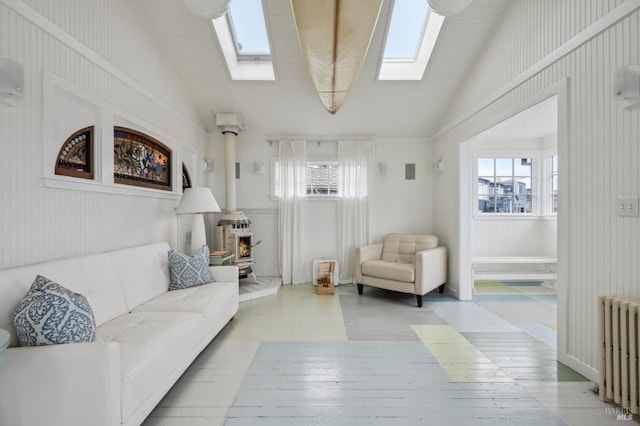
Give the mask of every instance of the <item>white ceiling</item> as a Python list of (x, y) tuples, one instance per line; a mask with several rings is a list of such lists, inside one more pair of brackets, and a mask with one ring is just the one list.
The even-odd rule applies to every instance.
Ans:
[(532, 106), (525, 110), (488, 129), (476, 137), (481, 139), (488, 138), (541, 138), (552, 134), (557, 133), (558, 121), (558, 101), (557, 96), (553, 96)]
[(422, 81), (377, 81), (376, 77), (389, 16), (390, 0), (385, 0), (360, 77), (343, 107), (334, 116), (327, 113), (314, 93), (298, 41), (290, 0), (263, 0), (277, 81), (233, 81), (229, 78), (223, 58), (210, 22), (201, 20), (191, 14), (181, 0), (132, 0), (160, 44), (199, 111), (208, 130), (215, 130), (214, 111), (241, 111), (247, 125), (240, 137), (266, 139), (290, 136), (317, 137), (348, 136), (364, 136), (381, 139), (427, 138), (439, 129), (441, 119), (469, 69), (481, 52), (507, 4), (507, 0), (474, 0), (470, 7), (460, 14), (446, 19), (430, 62)]

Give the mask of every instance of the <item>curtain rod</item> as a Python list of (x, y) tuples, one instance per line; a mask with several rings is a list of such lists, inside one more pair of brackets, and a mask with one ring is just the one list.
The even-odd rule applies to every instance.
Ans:
[(284, 138), (282, 139), (269, 139), (266, 141), (270, 144), (274, 143), (278, 143), (281, 140), (303, 140), (308, 143), (337, 143), (339, 139), (316, 139), (294, 138)]
[(338, 139), (315, 139), (311, 138), (309, 139), (302, 137), (287, 137), (289, 138), (275, 139), (267, 139), (266, 142), (270, 145), (277, 143), (281, 140), (303, 140), (308, 143), (315, 143), (319, 144), (324, 143), (338, 143), (339, 140), (372, 140), (372, 137), (345, 137)]

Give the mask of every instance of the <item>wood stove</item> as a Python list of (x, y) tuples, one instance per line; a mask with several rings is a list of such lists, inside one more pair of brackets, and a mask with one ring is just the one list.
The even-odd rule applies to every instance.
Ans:
[(234, 254), (234, 263), (239, 269), (239, 274), (241, 278), (249, 276), (255, 281), (255, 275), (252, 270), (253, 260), (253, 247), (256, 245), (253, 241), (253, 235), (250, 228), (251, 222), (247, 216), (240, 211), (226, 212), (220, 220), (216, 229), (216, 249), (223, 250), (227, 250)]

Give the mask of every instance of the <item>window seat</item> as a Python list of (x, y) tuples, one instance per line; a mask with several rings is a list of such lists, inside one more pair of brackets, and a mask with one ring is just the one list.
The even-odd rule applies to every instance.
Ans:
[(556, 272), (557, 258), (548, 256), (492, 256), (488, 257), (472, 257), (472, 281), (495, 280), (556, 280), (557, 276)]

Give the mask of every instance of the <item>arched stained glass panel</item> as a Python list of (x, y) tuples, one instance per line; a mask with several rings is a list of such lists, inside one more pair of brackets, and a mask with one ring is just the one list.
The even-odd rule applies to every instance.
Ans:
[(56, 162), (55, 170), (55, 174), (86, 179), (93, 179), (94, 175), (93, 170), (93, 139), (94, 127), (90, 126), (77, 131), (68, 138), (60, 149)]
[(114, 182), (122, 184), (146, 187), (172, 191), (171, 172), (171, 150), (160, 142), (149, 136), (131, 129), (120, 127), (114, 127)]
[(184, 163), (182, 165), (182, 187), (183, 191), (188, 188), (192, 188), (191, 181), (191, 180), (187, 169)]

